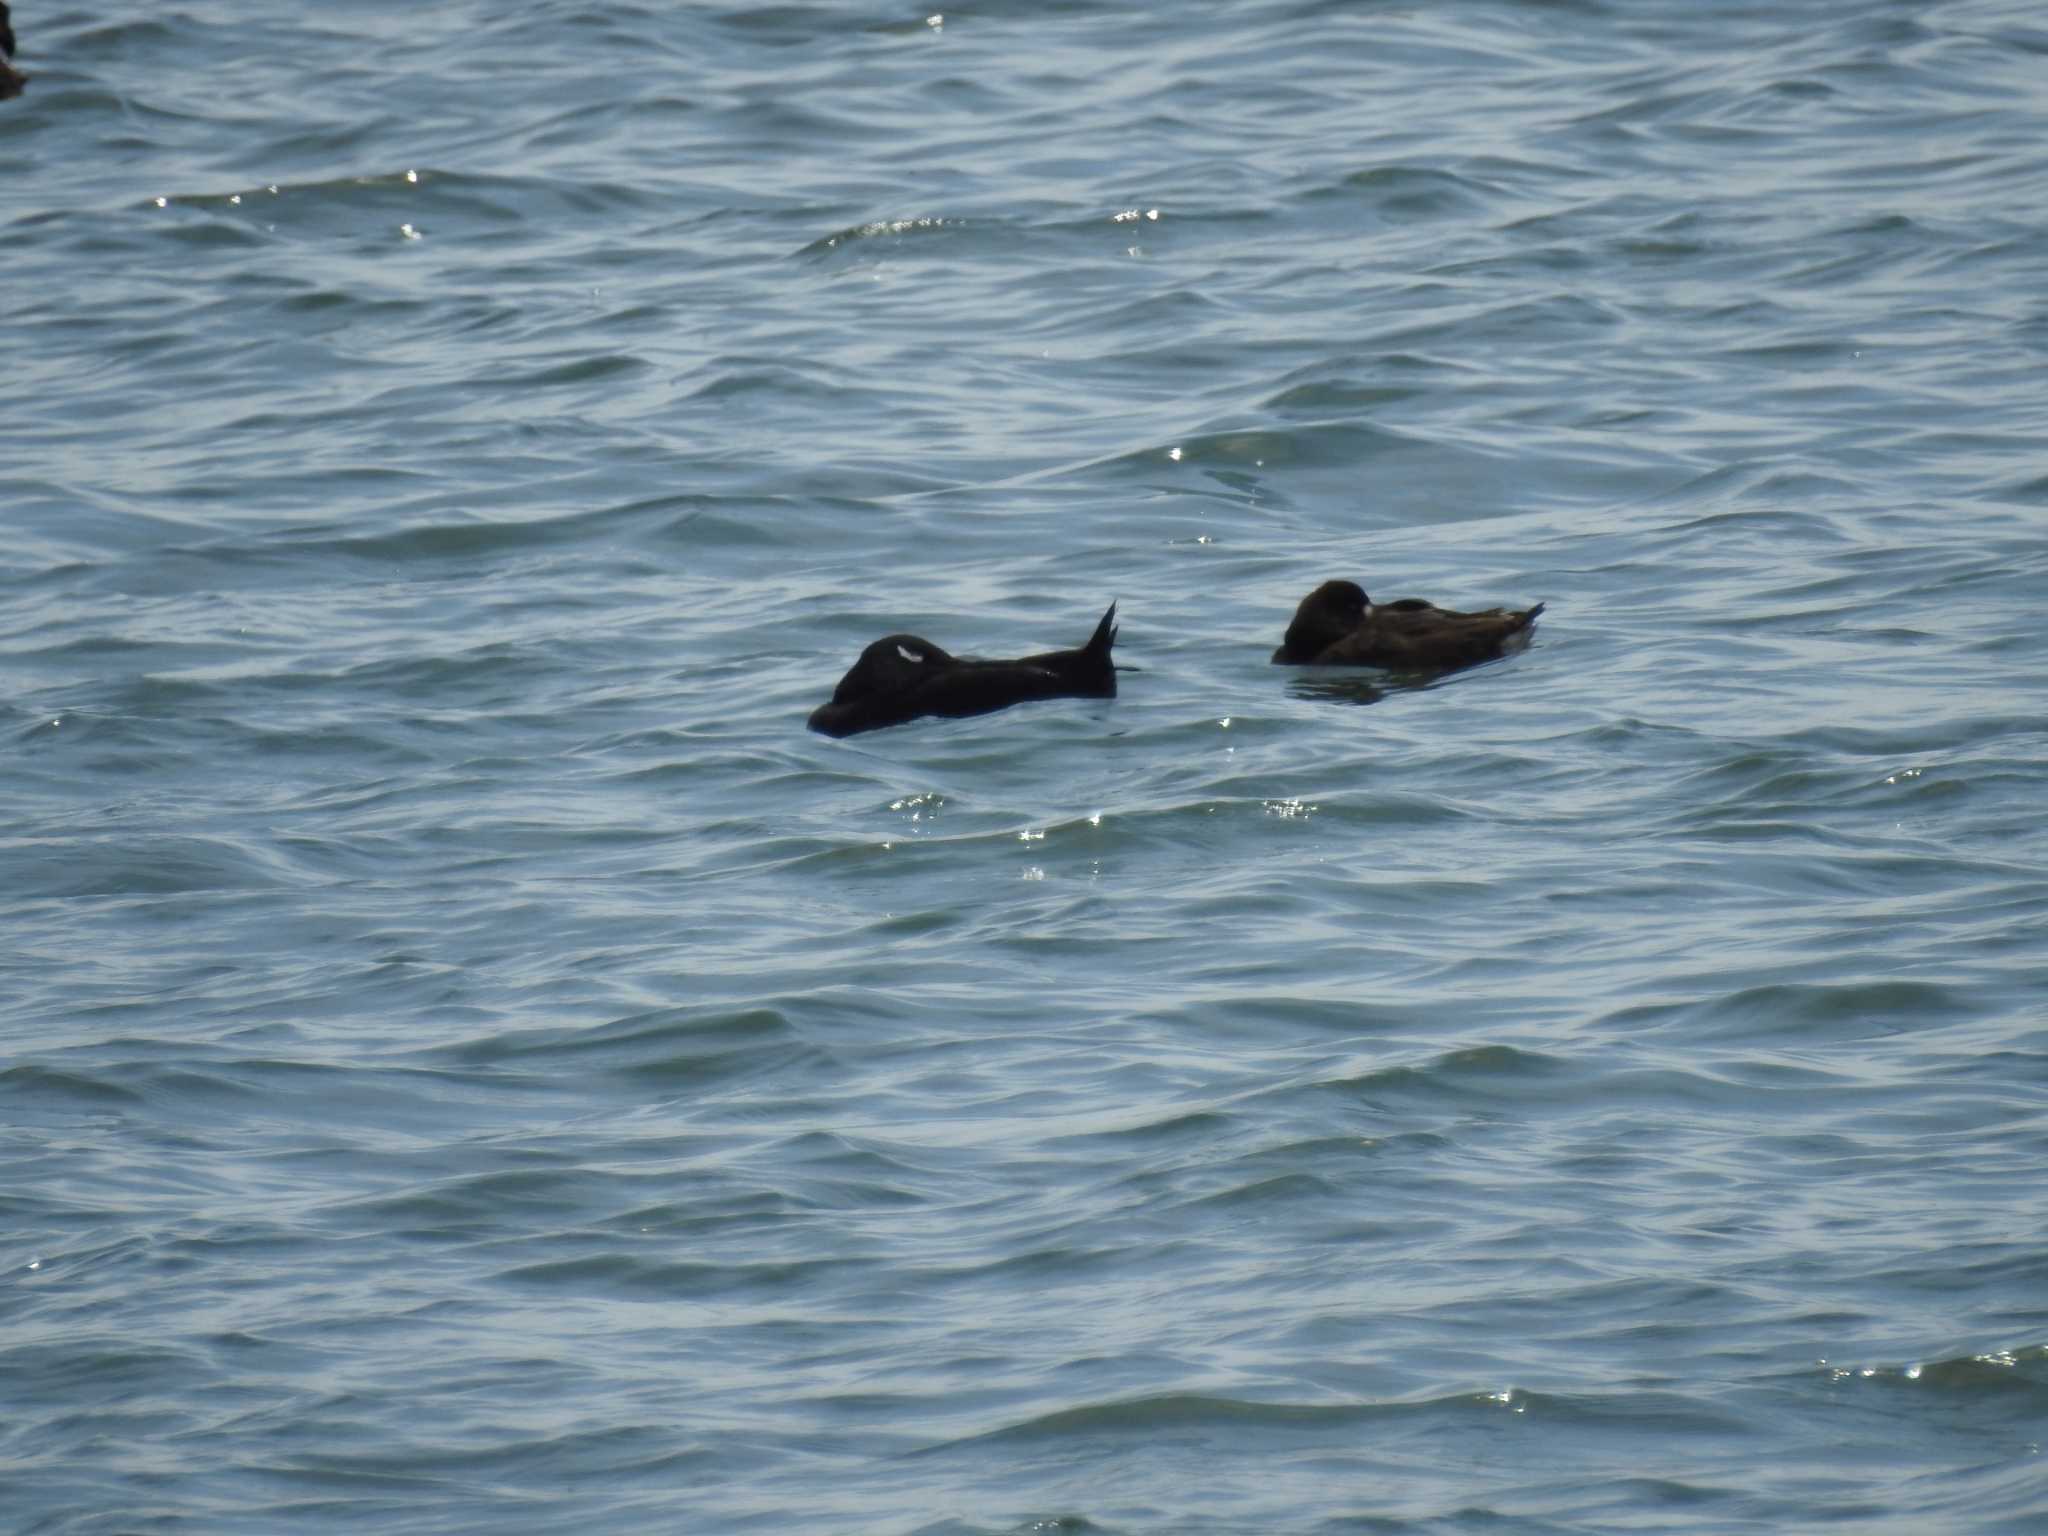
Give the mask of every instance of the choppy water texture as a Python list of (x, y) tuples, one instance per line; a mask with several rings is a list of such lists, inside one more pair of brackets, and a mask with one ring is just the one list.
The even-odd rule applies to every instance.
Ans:
[[(28, 0), (14, 7), (29, 94), (0, 106), (0, 742), (0, 1504), (11, 1532), (879, 1532), (2038, 1532), (2048, 1520), (2048, 774), (2048, 387), (2048, 26), (2024, 3), (991, 4), (939, 16), (866, 4), (185, 4), (122, 17)], [(825, 741), (802, 724), (866, 640), (896, 630), (995, 655), (1075, 644), (1119, 598), (1123, 694)], [(1550, 602), (1528, 651), (1435, 683), (1268, 665), (1293, 601), (1327, 575), (1459, 605)]]

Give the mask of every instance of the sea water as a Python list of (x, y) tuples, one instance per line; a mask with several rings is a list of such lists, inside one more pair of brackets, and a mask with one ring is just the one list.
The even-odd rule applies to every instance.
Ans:
[[(0, 124), (0, 1528), (49, 1536), (302, 1531), (719, 1533), (2038, 1532), (2048, 1521), (2048, 536), (2048, 25), (2019, 0), (1774, 5), (1526, 0), (974, 6), (192, 2), (113, 14), (24, 0), (13, 11), (28, 88)], [(1121, 692), (828, 741), (803, 726), (865, 642), (896, 631), (988, 656), (1074, 645), (1119, 601)], [(1329, 576), (1460, 607), (1549, 603), (1526, 651), (1438, 679), (1270, 665), (1294, 602)]]

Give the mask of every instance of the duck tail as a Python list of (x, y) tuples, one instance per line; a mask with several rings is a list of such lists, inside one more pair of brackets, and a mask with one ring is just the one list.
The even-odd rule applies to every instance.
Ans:
[(1547, 606), (1547, 602), (1539, 602), (1522, 614), (1519, 628), (1525, 628), (1532, 624), (1538, 616), (1544, 612)]
[(1075, 653), (1068, 653), (1073, 659), (1066, 670), (1077, 690), (1087, 696), (1116, 697), (1116, 669), (1110, 652), (1119, 631), (1115, 623), (1116, 605), (1113, 601), (1096, 627), (1088, 642)]
[(1113, 601), (1099, 622), (1090, 639), (1083, 648), (1084, 655), (1108, 665), (1110, 652), (1119, 630), (1114, 621), (1117, 604)]

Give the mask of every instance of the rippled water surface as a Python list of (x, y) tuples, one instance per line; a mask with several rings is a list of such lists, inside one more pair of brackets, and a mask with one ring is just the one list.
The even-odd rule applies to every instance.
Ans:
[[(13, 8), (28, 93), (0, 107), (0, 1508), (22, 1533), (683, 1532), (2036, 1532), (2048, 1524), (2048, 638), (2048, 23), (2020, 0), (1868, 3), (1008, 4), (931, 15), (871, 5), (193, 3), (114, 14), (25, 0)], [(898, 630), (985, 655), (1075, 645), (1120, 600), (1122, 694), (827, 741), (803, 725), (866, 640)], [(1266, 660), (1300, 594), (1335, 575), (1460, 606), (1549, 602), (1528, 649), (1449, 678), (1280, 669)]]

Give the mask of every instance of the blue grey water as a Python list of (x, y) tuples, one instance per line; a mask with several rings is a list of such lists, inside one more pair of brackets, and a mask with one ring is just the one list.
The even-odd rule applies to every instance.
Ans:
[[(1512, 0), (983, 3), (943, 15), (863, 0), (754, 6), (202, 1), (116, 13), (19, 0), (23, 94), (0, 124), (0, 1528), (45, 1536), (207, 1531), (1007, 1533), (2043, 1531), (2048, 1506), (2048, 27), (2035, 0)], [(1120, 600), (1122, 694), (827, 741), (803, 725), (866, 640), (900, 630), (983, 655), (1074, 645)], [(1550, 605), (1527, 650), (1450, 678), (1302, 674), (1267, 662), (1296, 599), (1339, 574), (1384, 597)]]

